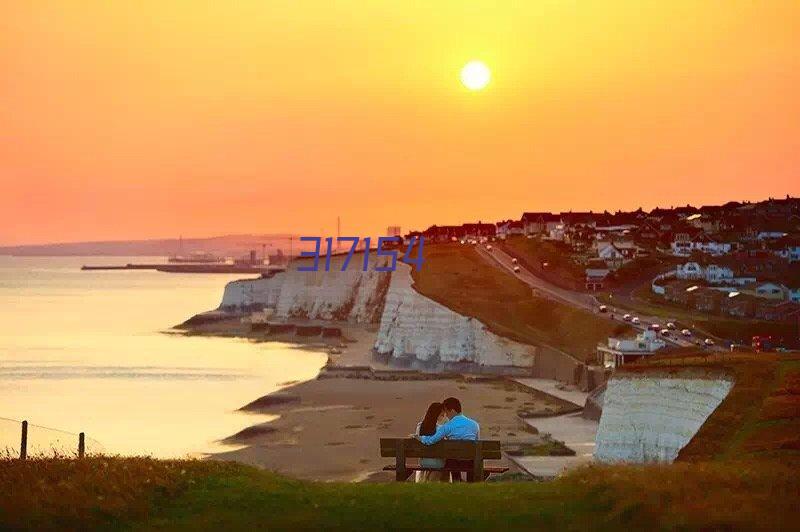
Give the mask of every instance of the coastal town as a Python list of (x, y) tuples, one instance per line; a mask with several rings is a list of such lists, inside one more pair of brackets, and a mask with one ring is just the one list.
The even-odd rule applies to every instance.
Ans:
[(0, 177), (0, 530), (268, 531), (800, 531), (800, 526), (800, 103), (800, 1), (399, 1), (95, 2), (3, 0)]
[[(788, 197), (757, 202), (729, 202), (722, 205), (692, 206), (623, 212), (524, 212), (520, 219), (489, 223), (469, 223), (452, 226), (432, 226), (422, 231), (410, 232), (406, 237), (421, 236), (428, 242), (492, 243), (514, 256), (537, 275), (563, 289), (603, 295), (608, 302), (632, 303), (636, 300), (665, 309), (674, 309), (700, 316), (734, 318), (787, 324), (786, 334), (770, 339), (771, 345), (798, 345), (797, 323), (800, 318), (800, 199)], [(769, 326), (768, 331), (781, 329)]]

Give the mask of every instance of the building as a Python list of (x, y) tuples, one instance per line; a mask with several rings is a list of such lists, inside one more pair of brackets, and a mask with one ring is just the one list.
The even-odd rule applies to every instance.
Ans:
[(662, 348), (666, 347), (666, 343), (663, 339), (659, 338), (657, 333), (651, 330), (647, 330), (639, 334), (633, 339), (618, 339), (612, 337), (608, 338), (607, 344), (598, 344), (597, 349), (598, 363), (607, 368), (614, 368), (619, 367), (643, 357), (652, 355)]
[(610, 271), (604, 268), (588, 268), (584, 271), (586, 275), (585, 280), (585, 286), (586, 290), (591, 291), (602, 290), (606, 281), (606, 279)]
[(521, 220), (524, 226), (524, 231), (526, 235), (545, 233), (549, 234), (549, 232), (562, 222), (559, 215), (548, 212), (524, 212)]
[(502, 238), (506, 237), (510, 235), (521, 235), (525, 234), (525, 224), (521, 221), (512, 220), (508, 220), (497, 224), (497, 236)]

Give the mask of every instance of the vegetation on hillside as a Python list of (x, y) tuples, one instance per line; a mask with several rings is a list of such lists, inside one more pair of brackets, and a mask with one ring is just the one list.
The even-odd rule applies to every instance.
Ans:
[(426, 246), (424, 267), (413, 271), (414, 286), (422, 294), (449, 307), (459, 313), (477, 318), (497, 334), (525, 343), (549, 345), (567, 352), (583, 360), (594, 360), (597, 343), (626, 331), (629, 327), (620, 323), (616, 324), (585, 311), (545, 298), (533, 296), (531, 288), (508, 272), (489, 263), (471, 246), (456, 244), (441, 244)]
[(726, 398), (706, 421), (688, 445), (681, 450), (677, 460), (693, 462), (716, 460), (775, 458), (800, 465), (800, 354), (761, 353), (747, 352), (703, 354), (696, 353), (657, 356), (643, 363), (626, 366), (623, 372), (648, 372), (663, 370), (677, 373), (692, 369), (724, 372), (734, 379), (734, 386)]
[(83, 460), (46, 459), (0, 461), (0, 529), (85, 529), (89, 528), (187, 530), (313, 529), (318, 530), (393, 529), (513, 529), (619, 530), (634, 529), (784, 529), (792, 526), (800, 479), (793, 470), (773, 461), (763, 461), (637, 466), (596, 466), (583, 468), (552, 482), (529, 482), (473, 484), (359, 484), (300, 482), (242, 465), (210, 462), (184, 461), (161, 462), (142, 458), (92, 458)]

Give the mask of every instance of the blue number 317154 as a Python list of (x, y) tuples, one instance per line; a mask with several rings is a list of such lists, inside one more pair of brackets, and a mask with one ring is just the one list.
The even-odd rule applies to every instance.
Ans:
[[(340, 252), (334, 249), (332, 237), (325, 238), (325, 253), (321, 256), (323, 239), (319, 237), (301, 237), (300, 241), (312, 242), (315, 250), (301, 252), (299, 257), (312, 258), (313, 262), (309, 265), (298, 266), (297, 270), (303, 272), (319, 272), (320, 260), (324, 260), (324, 271), (331, 271), (331, 261), (333, 256), (344, 255), (340, 271), (346, 271), (356, 252), (360, 241), (360, 237), (340, 237), (336, 238), (337, 246), (341, 242), (351, 243), (348, 252)], [(375, 250), (371, 249), (371, 237), (363, 238), (363, 256), (360, 261), (362, 271), (366, 272), (369, 268), (370, 253), (374, 251), (377, 257), (387, 257), (388, 265), (379, 265), (383, 261), (376, 261), (374, 271), (387, 272), (395, 271), (398, 259), (398, 251), (390, 248), (394, 246), (398, 246), (402, 243), (400, 237), (379, 237)], [(420, 269), (424, 261), (423, 256), (424, 237), (411, 237), (401, 261)], [(416, 256), (412, 256), (413, 250), (416, 245), (417, 249)]]

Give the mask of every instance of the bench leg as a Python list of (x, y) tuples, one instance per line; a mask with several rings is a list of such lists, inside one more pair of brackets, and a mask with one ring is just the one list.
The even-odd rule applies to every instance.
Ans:
[(406, 470), (406, 460), (404, 447), (404, 443), (402, 440), (398, 442), (396, 453), (396, 481), (401, 482), (405, 482), (411, 474)]

